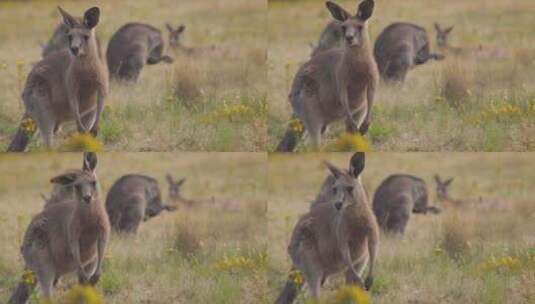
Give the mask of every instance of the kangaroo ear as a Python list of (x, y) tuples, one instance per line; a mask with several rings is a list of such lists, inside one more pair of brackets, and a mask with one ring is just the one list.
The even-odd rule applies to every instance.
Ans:
[(447, 28), (443, 31), (447, 34), (449, 34), (454, 28), (454, 26), (452, 26)]
[(173, 27), (168, 23), (165, 24), (167, 30), (170, 32), (173, 32)]
[(341, 7), (335, 3), (331, 1), (327, 1), (326, 4), (327, 9), (329, 10), (334, 19), (338, 20), (343, 22), (351, 17), (351, 14)]
[(445, 186), (449, 186), (454, 179), (455, 178), (451, 178), (449, 179), (444, 182)]
[(343, 175), (343, 171), (331, 163), (327, 161), (324, 161), (324, 163), (334, 177), (337, 179)]
[(182, 33), (186, 28), (186, 26), (182, 24), (183, 25), (181, 25), (177, 28), (177, 32), (180, 33)]
[(375, 4), (373, 0), (366, 0), (362, 2), (359, 5), (356, 16), (360, 19), (364, 21), (368, 20), (372, 15), (373, 14), (374, 6)]
[(67, 185), (71, 184), (76, 180), (77, 176), (77, 174), (75, 173), (67, 173), (60, 175), (53, 178), (49, 181), (52, 183), (63, 185)]
[(59, 6), (58, 5), (58, 9), (60, 13), (62, 16), (64, 24), (71, 28), (78, 24), (78, 23), (75, 18), (64, 10)]
[(100, 9), (97, 7), (92, 7), (85, 12), (83, 20), (84, 25), (88, 28), (91, 29), (93, 28), (98, 24), (100, 15)]
[(166, 174), (166, 178), (169, 184), (173, 184), (174, 182), (173, 178), (170, 174)]
[(95, 152), (84, 152), (83, 169), (84, 171), (93, 172), (96, 170), (97, 162), (98, 164), (97, 156)]
[(349, 172), (352, 177), (357, 178), (361, 173), (364, 169), (365, 165), (365, 153), (363, 152), (355, 152), (350, 161), (350, 163)]
[(442, 183), (441, 180), (440, 176), (437, 174), (434, 175), (434, 180), (435, 180), (437, 184), (441, 184)]
[(437, 32), (441, 32), (441, 28), (439, 24), (435, 22), (434, 25), (435, 28)]
[(179, 186), (179, 187), (183, 185), (185, 183), (186, 179), (187, 178), (183, 178), (181, 179), (177, 182), (177, 186)]

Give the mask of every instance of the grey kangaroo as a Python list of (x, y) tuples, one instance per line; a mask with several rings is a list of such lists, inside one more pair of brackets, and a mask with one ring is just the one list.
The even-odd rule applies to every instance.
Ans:
[(186, 181), (186, 178), (182, 178), (176, 181), (170, 174), (165, 175), (169, 185), (169, 198), (170, 200), (178, 203), (187, 208), (192, 208), (204, 206), (208, 206), (222, 209), (228, 211), (238, 211), (242, 208), (240, 202), (235, 200), (217, 199), (214, 197), (208, 198), (194, 199), (190, 199), (183, 196), (181, 191), (182, 187)]
[[(51, 37), (46, 44), (42, 45), (42, 58), (47, 56), (54, 52), (69, 48), (69, 38), (68, 34), (69, 30), (68, 26), (63, 23), (59, 23), (55, 29)], [(98, 54), (101, 59), (103, 58), (102, 54), (102, 50), (100, 40), (97, 33), (95, 34), (97, 45), (98, 50)], [(75, 17), (80, 24), (83, 23), (83, 18)]]
[[(94, 168), (96, 167), (97, 161), (96, 154), (89, 152), (85, 152), (83, 158), (82, 169), (70, 169), (60, 175), (55, 177), (50, 180), (54, 187), (49, 197), (41, 195), (45, 203), (44, 208), (46, 208), (54, 204), (54, 203), (61, 202), (65, 200), (75, 200), (76, 196), (76, 184), (67, 184), (63, 183), (64, 177), (69, 177), (73, 179), (80, 175), (86, 174), (86, 173), (95, 175)], [(96, 174), (95, 177), (96, 180)]]
[(407, 74), (410, 69), (418, 65), (422, 65), (430, 60), (441, 60), (445, 57), (440, 54), (431, 53), (429, 40), (427, 32), (424, 28), (414, 24), (408, 23), (393, 23), (384, 29), (376, 39), (374, 50), (374, 54), (381, 77), (385, 82), (396, 83), (400, 83), (404, 82)]
[[(372, 211), (368, 205), (368, 200), (365, 192), (358, 178), (360, 171), (354, 171), (350, 174), (326, 162), (326, 165), (335, 179), (331, 190), (333, 194), (327, 203), (318, 205), (300, 218), (293, 231), (288, 251), (293, 263), (293, 270), (298, 270), (304, 277), (314, 299), (319, 299), (321, 286), (331, 275), (345, 272), (347, 284), (357, 284), (368, 289), (372, 286), (373, 282), (375, 262), (379, 243), (379, 229)], [(301, 286), (289, 279), (275, 303), (280, 304), (293, 302)], [(369, 267), (368, 274), (364, 282), (361, 278), (362, 273), (369, 260)], [(359, 167), (364, 169), (364, 153), (358, 155)]]
[[(44, 58), (33, 67), (28, 77), (22, 94), (25, 110), (22, 122), (30, 118), (35, 122), (45, 145), (51, 148), (53, 135), (57, 132), (63, 123), (75, 120), (79, 132), (89, 132), (96, 136), (104, 101), (108, 91), (108, 74), (106, 64), (100, 59), (95, 34), (95, 28), (99, 21), (100, 11), (97, 7), (90, 8), (85, 12), (82, 23), (62, 9), (58, 7), (68, 31), (69, 43), (69, 48), (55, 52)], [(27, 134), (22, 123), (8, 148), (8, 152), (24, 151), (32, 134)]]
[(465, 46), (461, 47), (451, 46), (449, 42), (449, 36), (454, 28), (454, 26), (446, 27), (442, 27), (437, 23), (434, 24), (436, 32), (436, 43), (438, 48), (444, 53), (453, 55), (461, 57), (475, 57), (479, 59), (503, 59), (510, 55), (506, 49), (502, 47), (483, 47), (483, 44), (476, 47), (467, 47)]
[[(303, 122), (306, 133), (310, 136), (312, 143), (315, 148), (320, 146), (322, 134), (326, 131), (328, 125), (337, 120), (344, 118), (347, 132), (366, 134), (371, 120), (371, 112), (378, 80), (377, 67), (370, 46), (368, 34), (368, 20), (372, 14), (374, 6), (374, 0), (363, 0), (354, 16), (333, 2), (327, 0), (326, 5), (333, 18), (341, 22), (344, 30), (345, 46), (341, 48), (333, 48), (317, 54), (300, 67), (294, 79), (289, 97), (293, 110), (293, 117)], [(288, 152), (293, 151), (302, 133), (293, 131), (290, 126), (276, 149), (280, 152)]]
[[(80, 284), (96, 284), (99, 280), (102, 270), (102, 264), (110, 230), (108, 219), (102, 203), (99, 197), (99, 188), (94, 172), (96, 167), (92, 167), (91, 172), (85, 171), (75, 176), (68, 174), (58, 178), (63, 184), (75, 186), (76, 197), (73, 201), (66, 199), (54, 203), (33, 218), (26, 230), (21, 248), (21, 252), (25, 262), (25, 270), (35, 272), (44, 300), (50, 300), (52, 295), (52, 289), (62, 275), (77, 271)], [(26, 303), (35, 285), (22, 281), (17, 287), (9, 301), (10, 304), (19, 304)]]
[(116, 181), (110, 189), (107, 195), (106, 202), (106, 210), (108, 214), (112, 228), (117, 232), (136, 233), (142, 221), (145, 221), (160, 214), (163, 210), (170, 211), (176, 210), (176, 207), (164, 204), (162, 198), (157, 179), (148, 176), (135, 174), (129, 174), (123, 176)]
[(173, 63), (173, 58), (163, 54), (164, 50), (164, 40), (160, 30), (147, 24), (139, 23), (127, 23), (114, 33), (109, 42), (106, 53), (106, 57), (111, 78), (133, 82), (137, 81), (140, 74), (145, 64), (152, 65), (162, 62), (169, 63)]
[(440, 213), (440, 209), (436, 207), (428, 205), (428, 196), (427, 187), (425, 181), (415, 176), (402, 174), (396, 174), (388, 177), (380, 184), (375, 193), (373, 200), (373, 210), (382, 231), (400, 234), (404, 233), (412, 212), (426, 214), (427, 212)]

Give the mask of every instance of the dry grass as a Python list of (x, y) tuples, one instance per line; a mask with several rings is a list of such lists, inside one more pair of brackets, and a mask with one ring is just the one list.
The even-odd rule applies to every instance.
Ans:
[[(266, 215), (256, 210), (265, 210), (266, 197), (264, 179), (266, 155), (259, 153), (99, 153), (98, 175), (104, 195), (115, 180), (124, 174), (133, 172), (146, 174), (158, 178), (165, 202), (168, 198), (165, 174), (188, 177), (188, 182), (184, 187), (185, 195), (192, 198), (213, 197), (217, 200), (233, 200), (239, 203), (237, 210), (228, 211), (210, 206), (192, 209), (180, 208), (174, 212), (165, 212), (143, 223), (135, 236), (112, 234), (104, 263), (103, 275), (97, 289), (107, 303), (260, 303), (265, 296), (267, 288), (265, 277)], [(20, 255), (20, 246), (23, 234), (32, 216), (39, 212), (43, 205), (40, 194), (51, 191), (50, 177), (69, 168), (79, 168), (81, 164), (81, 153), (33, 153), (29, 155), (0, 155), (0, 169), (3, 173), (0, 184), (0, 241), (2, 245), (0, 256), (0, 302), (4, 304), (23, 272), (23, 261)], [(242, 267), (238, 264), (230, 264), (231, 270), (218, 271), (218, 262), (236, 258), (247, 258), (247, 267), (235, 272), (233, 267)], [(58, 285), (56, 294), (61, 299), (76, 282), (75, 274), (64, 278)]]
[[(457, 1), (445, 3), (439, 0), (412, 0), (408, 3), (403, 1), (381, 1), (376, 3), (375, 13), (370, 22), (370, 35), (373, 40), (389, 23), (403, 21), (416, 23), (426, 28), (431, 40), (431, 49), (436, 50), (433, 22), (455, 26), (450, 39), (451, 45), (476, 49), (481, 45), (488, 50), (503, 48), (507, 55), (504, 59), (484, 58), (473, 56), (450, 56), (443, 61), (426, 64), (410, 71), (403, 87), (381, 85), (376, 96), (373, 117), (368, 136), (373, 150), (394, 151), (533, 151), (533, 145), (527, 145), (522, 142), (533, 142), (535, 135), (522, 131), (522, 126), (533, 121), (535, 111), (529, 109), (535, 106), (535, 90), (534, 79), (535, 30), (531, 15), (535, 8), (535, 2), (527, 0), (495, 2), (491, 0)], [(268, 97), (270, 105), (270, 113), (268, 117), (268, 146), (272, 151), (281, 138), (291, 114), (291, 107), (287, 99), (292, 79), (299, 66), (310, 57), (310, 42), (316, 43), (324, 26), (331, 18), (321, 1), (269, 1), (269, 12)], [(494, 104), (500, 107), (510, 106), (519, 108), (519, 114), (514, 116), (501, 112), (493, 116), (481, 116)], [(327, 147), (344, 132), (343, 122), (333, 124), (323, 144)], [(356, 2), (340, 0), (343, 7), (354, 8)], [(453, 104), (441, 102), (445, 91)], [(457, 103), (463, 104), (463, 111), (457, 110)], [(297, 151), (306, 151), (307, 147), (300, 145)], [(452, 66), (461, 68), (451, 71)]]
[[(369, 153), (362, 181), (370, 197), (381, 182), (390, 174), (401, 173), (413, 174), (424, 179), (427, 184), (431, 202), (445, 208), (440, 215), (415, 215), (410, 218), (405, 235), (401, 238), (382, 235), (374, 285), (370, 293), (371, 303), (507, 303), (522, 304), (533, 295), (525, 290), (534, 284), (530, 274), (535, 268), (534, 214), (532, 208), (535, 204), (533, 185), (535, 174), (530, 165), (535, 161), (534, 153)], [(329, 160), (342, 167), (347, 167), (351, 154), (341, 153), (286, 155), (270, 154), (269, 159), (269, 184), (270, 202), (268, 213), (269, 224), (270, 262), (268, 272), (269, 298), (272, 302), (281, 290), (290, 270), (290, 260), (286, 251), (292, 230), (299, 216), (308, 210), (310, 201), (315, 197), (328, 171), (321, 165), (321, 160)], [(436, 173), (455, 178), (451, 191), (452, 196), (459, 199), (496, 197), (511, 203), (512, 209), (481, 208), (469, 204), (462, 209), (454, 210), (446, 208), (435, 202), (434, 184), (432, 176)], [(328, 281), (322, 295), (327, 299), (335, 297), (337, 291), (344, 283), (343, 274)], [(307, 303), (306, 291), (299, 296), (297, 303)]]
[[(104, 143), (104, 150), (135, 151), (265, 151), (265, 113), (256, 109), (265, 107), (265, 52), (267, 40), (265, 36), (265, 2), (258, 0), (252, 1), (238, 0), (187, 2), (177, 3), (171, 0), (145, 1), (118, 0), (96, 2), (103, 12), (97, 30), (105, 48), (111, 36), (123, 23), (134, 21), (146, 22), (160, 28), (167, 40), (167, 31), (164, 26), (165, 22), (175, 24), (182, 23), (187, 26), (183, 43), (193, 47), (214, 46), (217, 51), (191, 58), (183, 54), (167, 51), (176, 59), (173, 65), (160, 64), (144, 67), (137, 85), (111, 83), (110, 94), (105, 103), (109, 112), (103, 118), (101, 132), (98, 139)], [(5, 150), (19, 123), (23, 110), (20, 98), (25, 79), (33, 63), (40, 59), (39, 41), (47, 41), (59, 19), (56, 9), (57, 3), (46, 1), (2, 1), (0, 5), (0, 16), (3, 24), (0, 33), (0, 150)], [(228, 100), (246, 105), (252, 109), (245, 119), (231, 122), (223, 121), (206, 124), (202, 119), (207, 113), (221, 109)], [(90, 4), (78, 1), (61, 1), (60, 5), (73, 14), (81, 14)], [(74, 128), (68, 125), (57, 139), (60, 146)], [(41, 150), (41, 139), (31, 141), (30, 150)]]

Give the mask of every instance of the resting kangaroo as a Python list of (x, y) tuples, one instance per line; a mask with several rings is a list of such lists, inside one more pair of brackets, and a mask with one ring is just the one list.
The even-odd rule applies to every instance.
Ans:
[[(300, 218), (293, 231), (288, 251), (293, 263), (293, 269), (301, 273), (310, 289), (313, 298), (318, 299), (320, 294), (320, 289), (323, 284), (331, 275), (345, 271), (347, 284), (357, 284), (369, 290), (373, 282), (374, 269), (379, 241), (379, 232), (375, 218), (369, 206), (365, 191), (358, 179), (361, 171), (355, 171), (349, 174), (327, 162), (326, 164), (335, 180), (331, 190), (333, 194), (327, 203), (318, 205)], [(289, 279), (284, 289), (279, 296), (275, 303), (292, 303), (296, 296), (298, 291), (301, 286)], [(369, 259), (369, 270), (364, 284), (361, 275)], [(360, 153), (358, 157), (360, 168), (364, 168), (364, 154)]]
[(196, 207), (209, 205), (212, 207), (218, 207), (224, 210), (229, 211), (237, 211), (241, 209), (241, 206), (239, 202), (234, 200), (222, 200), (212, 197), (209, 199), (191, 199), (185, 198), (182, 194), (181, 188), (184, 184), (186, 182), (186, 178), (183, 178), (177, 181), (169, 174), (165, 175), (169, 185), (169, 199), (182, 205), (188, 208), (192, 208)]
[(424, 64), (430, 60), (440, 60), (445, 59), (443, 55), (431, 53), (428, 35), (425, 29), (417, 25), (409, 23), (393, 23), (383, 30), (376, 40), (374, 50), (374, 54), (378, 67), (381, 78), (387, 82), (404, 82), (407, 74), (410, 69), (418, 65)]
[[(72, 185), (75, 189), (76, 197), (73, 201), (66, 199), (54, 203), (33, 218), (25, 233), (21, 250), (25, 263), (25, 269), (35, 273), (44, 299), (50, 301), (52, 294), (52, 288), (62, 275), (77, 271), (80, 284), (96, 284), (100, 278), (104, 253), (109, 235), (109, 221), (99, 196), (99, 187), (94, 172), (96, 167), (92, 167), (90, 172), (86, 170), (75, 176), (68, 174), (58, 178), (63, 185)], [(35, 284), (29, 284), (23, 281), (18, 286), (9, 301), (10, 304), (19, 304), (26, 303)]]
[(483, 45), (479, 45), (478, 47), (459, 47), (451, 46), (448, 41), (449, 34), (450, 34), (454, 27), (452, 26), (446, 28), (442, 28), (437, 22), (434, 25), (436, 32), (436, 43), (438, 48), (444, 53), (462, 57), (475, 57), (479, 59), (502, 59), (507, 57), (508, 53), (506, 49), (501, 47), (483, 47)]
[(160, 30), (147, 24), (139, 23), (127, 23), (114, 33), (110, 40), (107, 48), (106, 57), (109, 70), (112, 78), (136, 82), (145, 64), (156, 64), (161, 62), (172, 63), (173, 59), (167, 55), (163, 55), (164, 47), (164, 41)]
[[(43, 58), (54, 52), (70, 48), (69, 47), (69, 38), (68, 34), (69, 30), (68, 26), (63, 23), (59, 23), (55, 29), (52, 36), (46, 44), (42, 45), (42, 58)], [(99, 58), (103, 58), (101, 45), (100, 40), (97, 34), (95, 34), (97, 45)], [(83, 23), (83, 19), (76, 16), (76, 20), (81, 24)]]
[(388, 177), (380, 184), (375, 193), (373, 200), (373, 210), (378, 222), (379, 226), (383, 231), (403, 234), (412, 213), (421, 213), (425, 214), (428, 212), (439, 213), (440, 209), (432, 206), (428, 206), (428, 196), (427, 187), (425, 181), (417, 177), (403, 174), (396, 174)]
[[(353, 133), (358, 131), (362, 134), (367, 133), (371, 118), (371, 112), (378, 80), (378, 74), (376, 64), (369, 46), (368, 28), (367, 21), (372, 15), (374, 4), (374, 0), (365, 0), (360, 3), (357, 12), (354, 16), (333, 2), (328, 1), (326, 5), (334, 18), (341, 22), (344, 30), (345, 46), (341, 48), (335, 48), (320, 52), (300, 67), (294, 79), (289, 97), (290, 102), (293, 109), (293, 117), (303, 122), (305, 131), (310, 137), (315, 148), (319, 147), (321, 140), (321, 136), (332, 122), (344, 118), (346, 123), (346, 130)], [(293, 151), (301, 134), (289, 127), (278, 146), (276, 151), (287, 152)]]
[[(99, 8), (95, 7), (88, 9), (85, 13), (81, 23), (62, 9), (58, 7), (68, 31), (69, 43), (69, 48), (50, 54), (35, 65), (28, 76), (22, 95), (26, 112), (23, 117), (23, 122), (29, 118), (35, 121), (45, 145), (51, 148), (53, 133), (57, 132), (63, 123), (74, 120), (80, 133), (89, 131), (96, 136), (105, 97), (108, 91), (108, 75), (105, 63), (101, 61), (95, 35), (95, 28), (99, 20), (100, 12)], [(24, 151), (29, 141), (31, 134), (27, 134), (22, 122), (8, 149), (9, 152)]]
[(123, 176), (116, 181), (110, 189), (107, 195), (106, 202), (106, 210), (109, 216), (110, 222), (113, 229), (120, 232), (136, 233), (141, 222), (158, 215), (163, 210), (171, 211), (176, 210), (176, 207), (163, 204), (160, 189), (157, 180), (149, 176), (134, 174), (129, 174)]
[[(85, 174), (95, 174), (92, 169), (96, 167), (97, 162), (96, 153), (86, 152), (85, 151), (83, 159), (82, 169), (72, 169), (68, 170), (62, 174), (51, 179), (50, 181), (54, 186), (54, 187), (48, 199), (46, 196), (42, 195), (43, 199), (45, 202), (44, 209), (55, 203), (64, 201), (65, 200), (75, 200), (76, 196), (76, 189), (75, 184), (64, 184), (63, 181), (66, 176), (75, 179), (77, 176)], [(93, 177), (96, 179), (96, 176)]]

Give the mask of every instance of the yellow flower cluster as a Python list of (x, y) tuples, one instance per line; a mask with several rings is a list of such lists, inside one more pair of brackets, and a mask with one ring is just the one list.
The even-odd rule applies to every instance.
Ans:
[(520, 260), (516, 257), (506, 256), (499, 258), (492, 256), (488, 261), (484, 262), (480, 265), (479, 269), (484, 272), (504, 270), (510, 271), (519, 268), (521, 264)]
[(22, 280), (26, 285), (33, 286), (36, 282), (36, 277), (34, 272), (28, 269), (29, 270), (25, 270), (22, 276)]
[(338, 138), (334, 144), (333, 150), (338, 151), (351, 152), (355, 151), (362, 152), (367, 152), (371, 150), (371, 147), (368, 141), (362, 136), (358, 134), (344, 133)]
[(80, 133), (75, 133), (67, 139), (67, 141), (61, 146), (60, 150), (64, 151), (73, 152), (78, 152), (82, 151), (86, 152), (89, 151), (94, 152), (98, 152), (103, 150), (103, 144), (98, 140), (90, 134)]
[(532, 111), (535, 115), (535, 104), (533, 107), (529, 106), (528, 109), (528, 113), (525, 113), (521, 107), (514, 105), (510, 104), (506, 104), (500, 105), (491, 104), (488, 108), (484, 109), (478, 114), (472, 116), (468, 118), (468, 122), (475, 124), (480, 124), (487, 121), (496, 121), (503, 117), (507, 117), (509, 118), (514, 117), (518, 117), (524, 115), (529, 115)]
[(336, 304), (370, 304), (370, 299), (367, 293), (361, 288), (357, 286), (353, 285), (348, 285), (339, 289), (336, 293), (334, 299), (331, 303)]
[(300, 134), (304, 132), (304, 126), (302, 122), (297, 118), (294, 118), (289, 121), (289, 127), (291, 131), (297, 134)]
[(263, 268), (267, 262), (267, 254), (261, 254), (256, 258), (248, 257), (239, 255), (231, 257), (226, 256), (222, 259), (218, 261), (214, 264), (214, 268), (218, 271), (223, 272), (229, 272), (233, 273), (241, 271), (250, 271), (254, 272)]
[(64, 299), (60, 302), (63, 304), (103, 304), (104, 302), (101, 296), (90, 286), (86, 286), (76, 285), (70, 290), (66, 293)]
[(7, 64), (2, 62), (1, 64), (0, 62), (0, 70), (4, 70), (7, 69)]
[(246, 117), (251, 113), (251, 108), (243, 104), (234, 104), (232, 105), (224, 104), (222, 108), (216, 110), (211, 113), (200, 118), (200, 122), (204, 124), (213, 124), (218, 122), (222, 120), (227, 120), (230, 122), (235, 122)]
[(27, 117), (21, 121), (21, 128), (25, 134), (30, 135), (34, 133), (36, 129), (36, 124), (34, 120), (30, 117)]
[(304, 284), (304, 278), (301, 273), (297, 270), (292, 270), (289, 274), (288, 279), (293, 282), (295, 285), (300, 286)]

